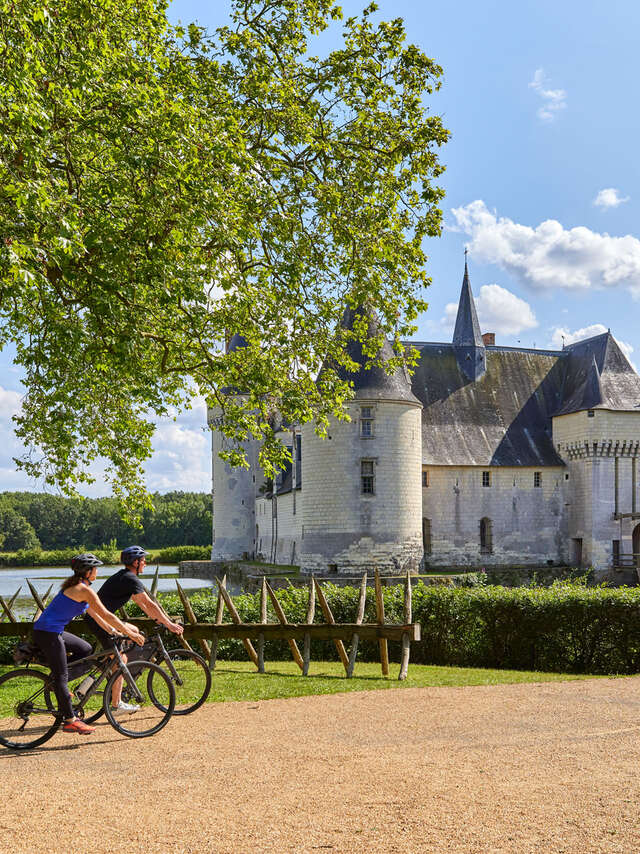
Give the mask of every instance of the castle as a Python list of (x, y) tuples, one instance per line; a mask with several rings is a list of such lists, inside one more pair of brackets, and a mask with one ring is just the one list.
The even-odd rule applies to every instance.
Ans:
[[(292, 462), (266, 489), (255, 440), (245, 443), (249, 469), (232, 469), (218, 457), (223, 437), (214, 427), (220, 411), (209, 409), (213, 459), (213, 561), (254, 557), (281, 564), (297, 564), (306, 572), (354, 574), (376, 567), (385, 575), (442, 566), (564, 565), (592, 567), (602, 576), (613, 567), (640, 566), (640, 505), (638, 475), (640, 448), (640, 379), (609, 332), (565, 347), (562, 351), (497, 346), (493, 333), (481, 335), (466, 264), (452, 343), (410, 343), (419, 350), (419, 361), (411, 378), (402, 369), (389, 376), (381, 367), (365, 368), (361, 345), (349, 343), (349, 356), (363, 367), (346, 377), (353, 383), (354, 395), (346, 406), (352, 421), (331, 421), (327, 439), (317, 437), (312, 424), (282, 428), (280, 436), (292, 452)], [(347, 309), (342, 322), (349, 328), (356, 312)], [(243, 338), (235, 334), (229, 348), (243, 347)], [(382, 349), (383, 358), (392, 355), (389, 342)], [(369, 330), (375, 335), (376, 321), (371, 316)]]

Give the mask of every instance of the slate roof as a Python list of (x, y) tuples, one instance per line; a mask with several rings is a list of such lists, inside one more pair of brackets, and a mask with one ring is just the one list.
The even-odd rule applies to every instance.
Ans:
[(420, 359), (412, 380), (413, 391), (422, 403), (423, 463), (437, 465), (522, 466), (559, 466), (563, 464), (552, 443), (552, 416), (596, 408), (640, 412), (640, 378), (634, 371), (610, 333), (570, 345), (562, 351), (543, 351), (494, 346), (486, 347), (486, 373), (476, 381), (470, 381), (459, 369), (453, 344), (412, 344), (420, 350)]
[(453, 341), (454, 346), (473, 346), (480, 347), (484, 346), (470, 284), (467, 264), (465, 260), (465, 267), (454, 332)]
[[(419, 403), (412, 391), (411, 383), (405, 371), (401, 368), (392, 374), (387, 374), (380, 365), (374, 365), (367, 369), (363, 366), (368, 362), (360, 342), (352, 340), (346, 345), (346, 350), (351, 359), (362, 367), (356, 372), (349, 372), (342, 368), (338, 368), (338, 376), (343, 380), (348, 380), (353, 386), (355, 399), (368, 400), (385, 400), (404, 401), (416, 404)], [(342, 320), (342, 326), (346, 329), (352, 329), (355, 319), (366, 310), (346, 308)], [(379, 332), (378, 322), (373, 314), (369, 314), (369, 337), (375, 337)], [(386, 338), (380, 353), (385, 360), (393, 357), (393, 349)]]

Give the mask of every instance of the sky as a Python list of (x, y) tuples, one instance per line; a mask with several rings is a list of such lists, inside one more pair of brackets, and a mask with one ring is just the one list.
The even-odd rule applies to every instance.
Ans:
[[(640, 73), (637, 34), (640, 30), (640, 4), (635, 0), (495, 0), (428, 3), (423, 0), (378, 0), (377, 20), (404, 18), (408, 42), (413, 42), (444, 68), (442, 90), (425, 102), (425, 108), (441, 116), (452, 137), (439, 156), (447, 168), (440, 182), (445, 190), (443, 235), (425, 241), (431, 285), (425, 295), (430, 307), (420, 319), (415, 338), (422, 341), (450, 341), (463, 274), (465, 246), (482, 332), (496, 332), (496, 344), (553, 349), (610, 329), (635, 367), (640, 367), (640, 179), (637, 157), (640, 122), (636, 91)], [(148, 489), (164, 492), (171, 489), (210, 490), (210, 441), (203, 402), (197, 399), (189, 412), (158, 422), (153, 458), (146, 465)], [(22, 451), (12, 433), (10, 416), (20, 406), (20, 374), (7, 351), (0, 353), (0, 489), (42, 489), (16, 470), (11, 458)], [(185, 24), (194, 21), (212, 29), (227, 22), (229, 0), (172, 0), (168, 17)], [(337, 23), (322, 38), (319, 45), (327, 51), (340, 45), (341, 25)], [(367, 2), (343, 2), (345, 17), (359, 13)], [(109, 492), (97, 469), (97, 483), (86, 494), (101, 495)]]

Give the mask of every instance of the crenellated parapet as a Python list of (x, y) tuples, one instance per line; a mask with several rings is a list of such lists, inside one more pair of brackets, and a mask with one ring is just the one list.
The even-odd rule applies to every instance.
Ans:
[(607, 438), (596, 440), (585, 440), (557, 444), (558, 453), (563, 457), (573, 460), (601, 457), (640, 457), (640, 440), (618, 440)]

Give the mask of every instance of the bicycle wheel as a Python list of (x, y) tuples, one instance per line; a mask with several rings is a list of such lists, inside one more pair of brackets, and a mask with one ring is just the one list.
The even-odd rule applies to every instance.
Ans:
[(22, 750), (37, 747), (52, 737), (58, 729), (62, 719), (58, 712), (56, 703), (49, 707), (45, 698), (45, 693), (49, 685), (49, 674), (35, 669), (25, 668), (11, 671), (0, 677), (0, 744), (15, 750)]
[[(116, 671), (109, 680), (104, 690), (103, 707), (110, 724), (123, 735), (134, 738), (141, 738), (155, 734), (167, 724), (173, 712), (175, 704), (175, 693), (171, 679), (159, 666), (147, 661), (135, 661), (127, 665), (128, 669), (135, 681), (136, 685), (142, 696), (142, 701), (135, 696), (125, 677), (122, 693), (123, 702), (138, 705), (139, 709), (135, 713), (120, 714), (112, 708), (110, 700), (113, 684), (121, 674), (120, 670)], [(153, 681), (153, 698), (150, 694), (148, 686)]]
[[(195, 652), (183, 649), (168, 650), (168, 655), (177, 674), (177, 681), (166, 661), (156, 659), (156, 663), (169, 675), (173, 682), (176, 698), (173, 715), (186, 715), (198, 709), (206, 700), (211, 690), (212, 678), (206, 662), (202, 657)], [(154, 676), (150, 672), (149, 676), (151, 682), (147, 689), (155, 702), (157, 698), (154, 689)]]

